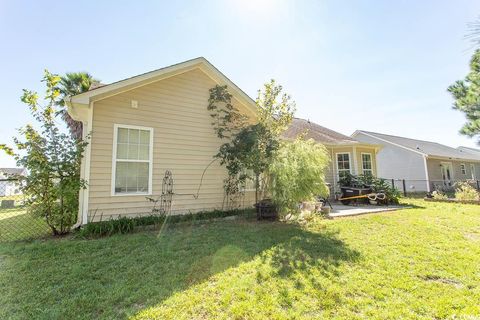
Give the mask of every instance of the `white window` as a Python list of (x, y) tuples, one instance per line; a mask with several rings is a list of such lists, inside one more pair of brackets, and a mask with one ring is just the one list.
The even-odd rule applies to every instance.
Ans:
[(340, 177), (342, 173), (346, 172), (351, 173), (350, 156), (350, 154), (348, 153), (338, 153), (336, 154), (337, 158), (337, 173), (338, 173)]
[(466, 168), (465, 164), (460, 164), (460, 168), (461, 172), (462, 175), (466, 175)]
[(153, 149), (153, 128), (124, 125), (120, 125), (114, 124), (114, 131), (113, 159), (112, 174), (112, 195), (120, 195), (151, 194), (152, 186), (152, 171)]
[(361, 154), (362, 162), (362, 171), (364, 175), (373, 175), (372, 156), (370, 153), (363, 153)]
[(471, 178), (474, 180), (476, 180), (475, 166), (474, 164), (470, 164)]

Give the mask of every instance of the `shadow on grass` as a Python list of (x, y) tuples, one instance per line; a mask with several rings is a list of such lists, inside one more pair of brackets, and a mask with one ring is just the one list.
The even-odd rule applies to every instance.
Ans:
[(423, 201), (423, 199), (415, 199), (415, 201), (413, 202), (408, 199), (405, 199), (399, 204), (405, 207), (405, 209), (426, 209), (426, 207), (418, 204), (419, 201)]
[(280, 243), (272, 248), (270, 256), (262, 256), (263, 261), (270, 264), (274, 269), (277, 275), (281, 277), (288, 277), (297, 271), (306, 272), (312, 268), (319, 269), (321, 273), (325, 275), (330, 274), (337, 275), (337, 267), (343, 262), (348, 261), (353, 262), (359, 259), (359, 252), (348, 248), (343, 241), (339, 240), (335, 232), (327, 231), (319, 233), (300, 232), (300, 234), (294, 236), (287, 241)]
[(126, 318), (152, 306), (160, 304), (174, 293), (183, 291), (225, 270), (258, 257), (272, 266), (279, 277), (287, 277), (297, 270), (306, 271), (310, 268), (320, 268), (321, 272), (332, 273), (343, 261), (355, 261), (359, 256), (357, 252), (350, 249), (333, 233), (324, 231), (310, 232), (298, 226), (279, 223), (259, 222), (242, 219), (235, 221), (210, 222), (183, 224), (168, 228), (159, 235), (155, 232), (145, 232), (129, 235), (122, 235), (96, 240), (53, 240), (28, 244), (12, 243), (0, 248), (0, 304), (4, 306), (0, 311), (0, 318), (11, 316), (20, 318), (32, 316), (43, 318)]

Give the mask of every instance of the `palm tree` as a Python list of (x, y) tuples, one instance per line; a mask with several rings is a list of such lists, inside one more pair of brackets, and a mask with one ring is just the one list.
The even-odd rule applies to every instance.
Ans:
[(62, 118), (66, 123), (73, 137), (78, 140), (82, 140), (82, 123), (73, 119), (68, 113), (65, 104), (64, 99), (70, 96), (78, 94), (85, 92), (89, 90), (93, 84), (98, 84), (100, 80), (94, 79), (92, 75), (86, 72), (73, 72), (71, 73), (66, 73), (61, 79), (56, 88), (60, 93), (60, 98), (57, 104), (62, 108), (59, 112)]
[(479, 17), (473, 22), (471, 22), (467, 24), (468, 29), (468, 33), (466, 34), (465, 38), (469, 40), (473, 43), (474, 46), (479, 46), (480, 44), (480, 17)]

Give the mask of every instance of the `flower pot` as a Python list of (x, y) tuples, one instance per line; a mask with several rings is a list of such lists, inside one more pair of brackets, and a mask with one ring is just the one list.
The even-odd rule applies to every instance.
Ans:
[(265, 219), (272, 220), (276, 220), (278, 217), (278, 212), (277, 208), (273, 203), (271, 199), (264, 199), (255, 204), (256, 211), (258, 220)]

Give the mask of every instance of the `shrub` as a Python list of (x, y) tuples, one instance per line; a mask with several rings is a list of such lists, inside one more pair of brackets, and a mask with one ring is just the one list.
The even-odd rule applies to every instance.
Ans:
[(328, 196), (328, 189), (325, 183), (325, 171), (329, 161), (329, 156), (324, 146), (316, 143), (312, 140), (298, 139), (292, 142), (283, 141), (277, 155), (269, 167), (269, 189), (273, 202), (278, 206), (280, 213), (284, 214), (288, 212), (298, 211), (298, 203), (305, 201), (311, 200), (318, 196)]
[(458, 182), (455, 187), (455, 198), (458, 200), (473, 200), (477, 201), (480, 200), (480, 197), (478, 191), (467, 182)]
[(386, 197), (385, 202), (394, 204), (398, 204), (401, 196), (400, 192), (390, 184), (387, 180), (383, 179), (377, 178), (371, 175), (362, 175), (356, 176), (349, 173), (345, 173), (340, 177), (339, 182), (340, 186), (347, 187), (367, 187), (371, 188), (373, 193), (385, 193)]
[(80, 179), (80, 167), (82, 155), (88, 142), (80, 141), (63, 132), (57, 122), (58, 111), (56, 107), (58, 103), (59, 92), (56, 86), (61, 78), (46, 71), (43, 81), (46, 85), (46, 95), (42, 101), (36, 92), (25, 90), (21, 101), (27, 104), (33, 117), (37, 122), (40, 130), (36, 130), (33, 126), (29, 124), (19, 131), (24, 140), (22, 141), (17, 137), (13, 138), (17, 151), (4, 145), (0, 145), (0, 149), (3, 149), (17, 161), (17, 165), (27, 169), (28, 175), (19, 177), (23, 182), (21, 188), (28, 205), (28, 212), (33, 215), (44, 219), (54, 235), (66, 234), (76, 221), (78, 210), (78, 199), (79, 191), (85, 187), (86, 182)]

